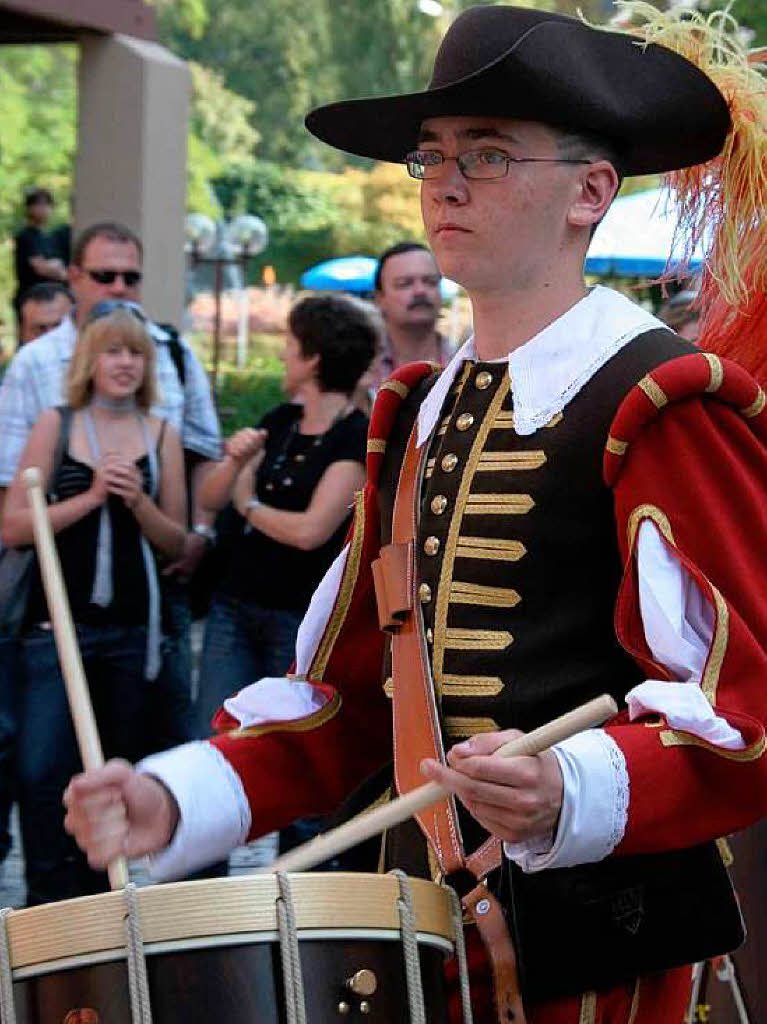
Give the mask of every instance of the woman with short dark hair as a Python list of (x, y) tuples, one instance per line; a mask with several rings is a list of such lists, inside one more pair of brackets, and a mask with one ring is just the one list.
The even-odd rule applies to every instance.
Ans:
[(227, 440), (224, 459), (206, 479), (199, 495), (202, 505), (220, 511), (231, 499), (238, 515), (238, 526), (225, 554), (224, 574), (211, 606), (204, 641), (198, 704), (202, 729), (209, 729), (210, 718), (227, 697), (257, 678), (284, 675), (293, 659), (296, 634), (315, 588), (340, 549), (348, 524), (354, 493), (364, 486), (367, 420), (352, 402), (352, 391), (374, 357), (381, 329), (375, 309), (347, 296), (323, 295), (302, 299), (291, 310), (282, 358), (285, 366), (284, 388), (291, 401), (272, 409), (255, 428), (244, 428)]

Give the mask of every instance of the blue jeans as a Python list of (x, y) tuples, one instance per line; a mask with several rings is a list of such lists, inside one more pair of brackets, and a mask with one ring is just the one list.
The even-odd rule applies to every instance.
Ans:
[[(26, 869), (28, 906), (105, 890), (109, 887), (104, 873), (92, 871), (70, 836), (63, 829), (62, 794), (71, 776), (82, 769), (52, 631), (36, 626), (21, 638), (21, 671), (17, 760), (19, 805)], [(144, 627), (98, 627), (77, 625), (77, 636), (105, 757), (122, 757), (135, 762), (147, 753), (148, 696), (153, 685), (144, 678), (143, 669), (146, 652), (146, 631)]]
[(224, 700), (246, 686), (262, 677), (284, 675), (294, 659), (296, 635), (302, 618), (302, 613), (288, 610), (270, 610), (255, 604), (246, 603), (218, 594), (211, 605), (206, 625), (203, 647), (198, 702), (198, 720), (202, 736), (211, 734), (210, 720)]
[(198, 737), (196, 714), (191, 692), (192, 664), (191, 642), (190, 638), (191, 618), (186, 584), (172, 577), (161, 577), (163, 620), (162, 666), (151, 692), (152, 751), (161, 751)]
[(19, 684), (18, 679), (18, 641), (13, 637), (0, 637), (0, 863), (5, 859), (12, 843), (9, 828), (10, 812), (14, 797), (15, 751), (17, 729)]

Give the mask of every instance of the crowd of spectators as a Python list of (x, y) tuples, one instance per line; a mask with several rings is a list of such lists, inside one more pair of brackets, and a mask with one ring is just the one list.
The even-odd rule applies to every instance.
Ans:
[[(441, 361), (446, 354), (436, 324), (439, 313), (439, 275), (429, 250), (405, 242), (382, 256), (373, 305), (340, 294), (302, 298), (290, 312), (283, 353), (285, 402), (223, 443), (207, 376), (190, 346), (173, 328), (150, 321), (141, 308), (142, 241), (125, 226), (107, 221), (85, 229), (66, 258), (39, 249), (25, 261), (39, 278), (18, 291), (19, 345), (0, 386), (0, 533), (4, 547), (0, 549), (0, 861), (7, 851), (10, 806), (18, 802), (29, 905), (104, 890), (105, 875), (92, 871), (63, 829), (62, 790), (80, 763), (42, 584), (33, 558), (15, 593), (13, 617), (4, 609), (4, 553), (31, 551), (32, 527), (20, 474), (30, 464), (40, 467), (88, 684), (106, 755), (131, 759), (209, 734), (216, 710), (237, 690), (259, 676), (283, 675), (292, 660), (298, 626), (318, 581), (341, 549), (355, 494), (364, 484), (369, 390), (400, 363), (419, 357)], [(200, 665), (199, 691), (193, 695), (188, 584), (206, 551), (215, 568)], [(50, 215), (53, 198), (43, 189), (29, 194), (21, 249), (30, 254)], [(300, 822), (281, 842), (287, 847), (317, 827)]]

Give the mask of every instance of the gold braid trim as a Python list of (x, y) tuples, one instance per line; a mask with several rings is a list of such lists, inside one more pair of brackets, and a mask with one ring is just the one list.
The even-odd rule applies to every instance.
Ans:
[[(701, 681), (701, 690), (711, 704), (715, 704), (717, 687), (726, 652), (729, 636), (729, 609), (721, 593), (711, 582), (707, 581), (712, 591), (716, 615), (716, 625), (712, 644)], [(668, 517), (657, 506), (645, 504), (636, 507), (630, 515), (627, 529), (629, 549), (632, 553), (635, 546), (637, 532), (643, 520), (648, 519), (653, 521), (666, 541), (676, 548), (676, 544)]]
[(319, 728), (334, 717), (340, 709), (342, 701), (340, 694), (336, 693), (330, 701), (321, 709), (313, 714), (300, 719), (288, 721), (266, 723), (262, 725), (236, 729), (226, 733), (226, 737), (234, 739), (258, 737), (274, 732), (280, 732), (297, 733), (310, 731)]
[(386, 449), (386, 441), (382, 439), (375, 439), (369, 438), (367, 441), (367, 454), (384, 454)]
[(655, 407), (659, 410), (668, 404), (668, 398), (663, 390), (652, 377), (648, 373), (637, 385), (645, 394)]
[(388, 390), (393, 392), (403, 399), (406, 398), (410, 390), (407, 385), (400, 381), (396, 380), (386, 380), (381, 385), (379, 390)]
[(595, 1024), (596, 1020), (597, 1000), (597, 994), (593, 991), (589, 991), (584, 994), (582, 998), (579, 1020), (578, 1024)]
[(331, 652), (346, 617), (350, 601), (359, 573), (365, 526), (364, 491), (358, 491), (355, 496), (354, 528), (351, 545), (334, 608), (312, 662), (309, 672), (310, 679), (322, 680)]
[(638, 1013), (640, 1002), (640, 994), (641, 978), (638, 977), (635, 982), (634, 991), (627, 1024), (635, 1024), (636, 1018)]
[(691, 734), (680, 732), (676, 730), (668, 729), (659, 733), (661, 744), (666, 747), (683, 746), (696, 746), (725, 759), (740, 762), (749, 762), (757, 759), (763, 755), (767, 742), (763, 736), (757, 742), (742, 750), (731, 750), (713, 745)]
[(729, 636), (729, 610), (727, 604), (718, 589), (709, 582), (714, 598), (716, 614), (716, 625), (713, 641), (701, 682), (701, 688), (704, 694), (711, 704), (715, 704), (716, 698), (716, 691), (722, 666), (726, 653)]
[(752, 418), (760, 414), (764, 409), (767, 402), (767, 397), (762, 389), (760, 387), (757, 396), (757, 397), (751, 405), (740, 410), (742, 415), (746, 418)]
[(712, 353), (704, 352), (703, 354), (708, 363), (710, 368), (710, 380), (705, 390), (709, 393), (714, 393), (720, 388), (723, 382), (724, 372), (720, 358)]
[(606, 444), (606, 450), (613, 455), (620, 456), (624, 455), (628, 447), (628, 442), (619, 440), (610, 435), (609, 434)]

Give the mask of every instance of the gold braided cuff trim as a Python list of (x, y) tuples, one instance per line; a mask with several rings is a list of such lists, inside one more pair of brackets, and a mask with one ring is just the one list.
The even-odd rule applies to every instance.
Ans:
[(545, 429), (550, 429), (555, 427), (563, 421), (564, 417), (562, 412), (557, 412), (545, 425)]
[(629, 547), (632, 551), (639, 526), (644, 519), (649, 519), (653, 521), (665, 539), (671, 544), (675, 546), (675, 542), (669, 519), (658, 507), (650, 504), (644, 504), (636, 507), (632, 512), (627, 527)]
[(767, 397), (762, 389), (759, 387), (757, 397), (753, 403), (747, 407), (741, 409), (740, 412), (746, 418), (752, 418), (760, 414), (764, 409), (767, 402)]
[(720, 358), (713, 354), (704, 352), (703, 355), (709, 364), (710, 370), (710, 380), (705, 390), (709, 393), (714, 393), (721, 387), (724, 377), (724, 370)]
[(237, 739), (258, 737), (275, 732), (286, 732), (291, 733), (311, 731), (321, 727), (334, 717), (340, 709), (342, 703), (340, 694), (336, 693), (323, 708), (313, 714), (297, 720), (266, 723), (262, 725), (236, 729), (226, 733), (227, 738)]
[(724, 759), (740, 762), (749, 762), (757, 759), (762, 756), (767, 745), (764, 737), (760, 738), (757, 742), (742, 750), (731, 750), (715, 746), (691, 734), (668, 729), (659, 733), (661, 744), (666, 747), (685, 746), (696, 746)]
[(605, 446), (607, 451), (612, 454), (618, 456), (623, 456), (628, 448), (628, 442), (619, 440), (610, 435), (609, 435)]
[(514, 425), (514, 416), (513, 411), (502, 410), (497, 413), (491, 426), (492, 429), (513, 429)]
[(653, 404), (659, 410), (668, 404), (668, 398), (663, 390), (651, 376), (647, 375), (638, 383), (638, 386)]
[(403, 399), (409, 394), (409, 387), (402, 382), (395, 380), (387, 380), (382, 383), (379, 390), (388, 390), (393, 392)]
[(386, 449), (386, 441), (382, 439), (368, 439), (367, 444), (367, 454), (384, 454)]

